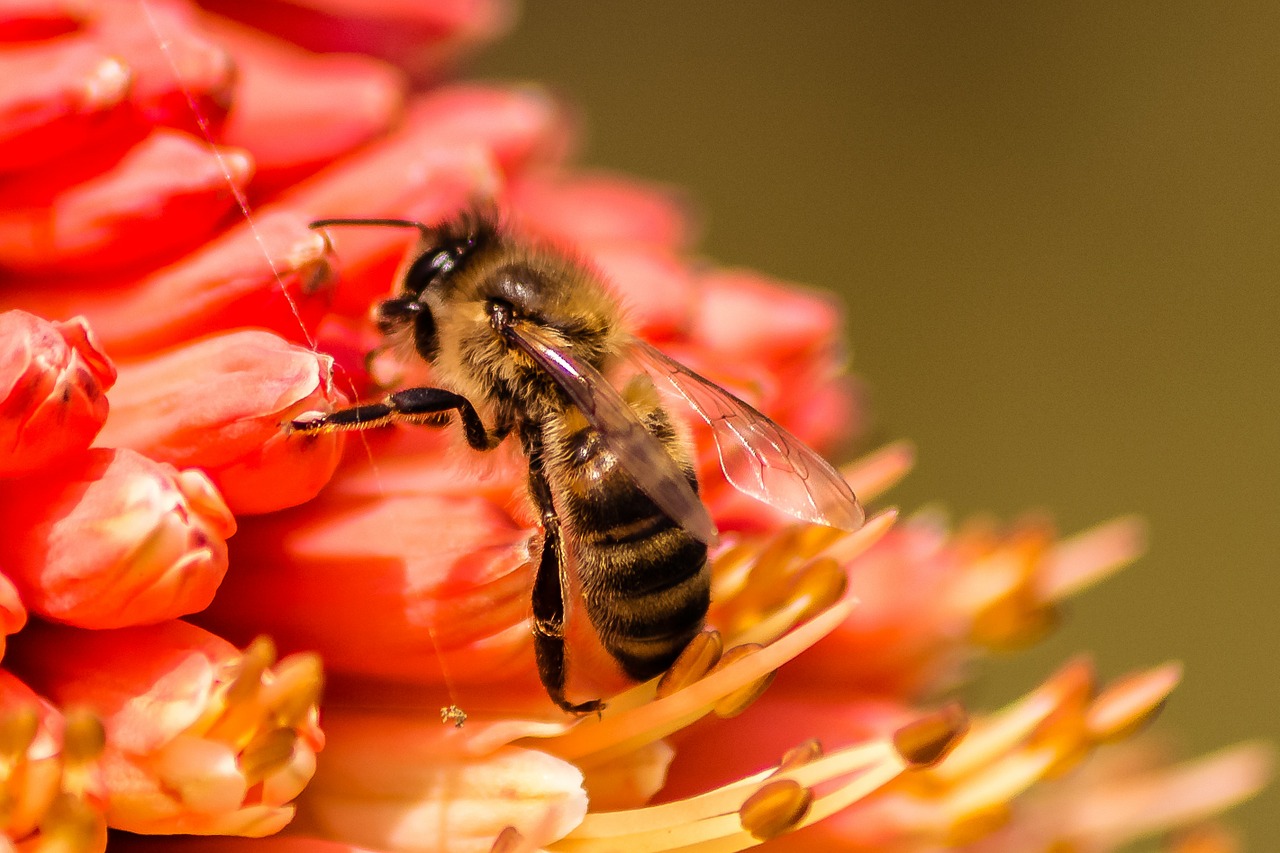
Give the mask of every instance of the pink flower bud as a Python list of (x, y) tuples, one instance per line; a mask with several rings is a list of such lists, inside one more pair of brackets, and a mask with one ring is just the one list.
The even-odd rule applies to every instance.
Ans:
[(85, 38), (72, 37), (18, 47), (9, 47), (0, 54), (0, 172), (12, 172), (51, 162), (80, 147), (87, 147), (128, 127), (133, 115), (126, 99), (131, 82), (131, 69), (109, 50)]
[(184, 622), (171, 621), (143, 627), (95, 631), (48, 625), (36, 627), (13, 649), (15, 667), (42, 693), (62, 705), (89, 708), (103, 719), (107, 733), (102, 768), (109, 795), (108, 821), (111, 826), (142, 833), (234, 834), (256, 836), (275, 833), (293, 817), (291, 802), (310, 779), (323, 738), (315, 722), (321, 675), (315, 656), (297, 655), (276, 662), (272, 644), (258, 640), (242, 653), (222, 639)]
[(246, 186), (254, 166), (246, 154), (229, 148), (216, 155), (205, 141), (174, 130), (158, 129), (123, 153), (112, 149), (82, 156), (73, 164), (60, 165), (56, 173), (38, 172), (16, 178), (0, 188), (0, 266), (37, 272), (77, 270), (97, 275), (106, 270), (165, 255), (197, 243), (235, 204), (234, 189)]
[(6, 4), (0, 15), (0, 42), (19, 42), (46, 39), (71, 32), (79, 26), (84, 12), (84, 4), (75, 0), (15, 0)]
[[(527, 623), (531, 574), (524, 546), (531, 531), (517, 522), (495, 501), (469, 494), (473, 480), (448, 467), (436, 470), (439, 482), (454, 481), (454, 493), (389, 495), (383, 499), (327, 493), (304, 507), (244, 521), (236, 538), (235, 564), (210, 608), (198, 616), (202, 624), (240, 643), (260, 631), (270, 634), (283, 649), (315, 649), (332, 673), (436, 685), (444, 680), (485, 682), (518, 676), (519, 682), (532, 684), (532, 643)], [(419, 469), (419, 477), (433, 478), (430, 471)]]
[(300, 179), (386, 130), (402, 116), (406, 83), (397, 69), (371, 58), (352, 55), (318, 55), (215, 16), (209, 16), (211, 30), (235, 58), (237, 70), (234, 93), (235, 109), (229, 114), (221, 135), (222, 142), (249, 150), (256, 164), (254, 192), (260, 196)]
[(544, 236), (572, 244), (594, 248), (604, 245), (637, 243), (654, 248), (674, 249), (683, 247), (688, 243), (692, 229), (688, 202), (677, 188), (658, 185), (649, 185), (628, 177), (603, 172), (567, 174), (552, 172), (522, 176), (510, 187), (509, 202), (513, 215), (527, 229)]
[(328, 302), (330, 273), (323, 237), (307, 227), (308, 217), (282, 210), (234, 227), (186, 257), (141, 279), (131, 288), (94, 294), (86, 281), (77, 284), (86, 291), (62, 300), (81, 305), (95, 328), (101, 330), (103, 343), (116, 358), (175, 345), (211, 332), (247, 325), (270, 329), (290, 339), (303, 339), (305, 328), (313, 328)]
[(46, 321), (32, 314), (17, 310), (0, 313), (0, 477), (22, 475), (61, 461), (88, 447), (108, 415), (108, 402), (104, 393), (116, 379), (116, 369), (101, 351), (85, 320), (78, 317), (63, 323)]
[(284, 2), (278, 0), (210, 0), (204, 4), (221, 13), (244, 21), (262, 30), (278, 34), (309, 49), (321, 52), (355, 51), (377, 55), (408, 68), (419, 80), (435, 79), (463, 53), (502, 34), (511, 22), (511, 3), (506, 0), (436, 0), (432, 2), (404, 2), (400, 0), (366, 0), (357, 4), (308, 0)]
[(181, 471), (128, 450), (94, 449), (62, 467), (8, 482), (0, 494), (0, 563), (19, 590), (26, 607), (46, 618), (86, 627), (107, 628), (153, 622), (199, 610), (208, 604), (227, 567), (225, 539), (235, 531), (234, 519), (206, 477), (195, 470)]
[(127, 447), (181, 468), (199, 468), (210, 477), (234, 513), (268, 512), (304, 502), (315, 496), (336, 468), (342, 449), (341, 434), (291, 435), (289, 421), (309, 411), (331, 411), (346, 399), (332, 387), (332, 360), (266, 332), (245, 330), (223, 333), (123, 368), (112, 396), (113, 410), (97, 443), (102, 446)]
[(128, 97), (140, 117), (150, 124), (173, 126), (199, 135), (202, 120), (206, 127), (216, 128), (229, 107), (235, 67), (228, 53), (203, 33), (195, 5), (179, 0), (175, 2), (150, 2), (144, 5), (122, 2), (97, 3), (87, 31), (92, 39), (113, 55), (122, 57), (135, 76)]

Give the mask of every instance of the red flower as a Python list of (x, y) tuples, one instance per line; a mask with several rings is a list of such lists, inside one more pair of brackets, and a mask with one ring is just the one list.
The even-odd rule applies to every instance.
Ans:
[[(1052, 627), (1059, 600), (1136, 555), (1139, 530), (1126, 519), (1060, 542), (1040, 523), (1001, 531), (881, 512), (855, 533), (793, 523), (725, 483), (705, 425), (692, 425), (701, 495), (725, 537), (713, 554), (709, 624), (662, 677), (637, 685), (624, 678), (577, 607), (567, 622), (573, 694), (607, 697), (600, 715), (570, 718), (551, 705), (536, 676), (530, 620), (530, 543), (540, 530), (526, 494), (527, 464), (509, 447), (484, 457), (460, 445), (455, 428), (312, 435), (290, 424), (376, 394), (392, 380), (433, 382), (428, 364), (384, 351), (367, 311), (392, 286), (415, 229), (311, 230), (317, 218), (392, 217), (434, 223), (489, 203), (513, 230), (573, 253), (602, 275), (636, 333), (744, 399), (821, 451), (861, 432), (864, 408), (845, 366), (839, 312), (828, 298), (751, 272), (708, 269), (690, 260), (692, 221), (677, 192), (571, 166), (575, 127), (560, 103), (531, 87), (432, 84), (456, 56), (505, 27), (509, 9), (495, 0), (274, 0), (210, 2), (211, 13), (182, 0), (47, 0), (0, 9), (0, 309), (0, 426), (0, 634), (9, 644), (0, 680), (0, 831), (23, 848), (102, 849), (108, 828), (157, 835), (293, 833), (284, 839), (162, 840), (163, 849), (440, 850), (785, 849), (1002, 850), (1075, 843), (1108, 850), (1130, 836), (1202, 819), (1255, 790), (1265, 776), (1258, 747), (1204, 765), (1134, 775), (1093, 756), (1150, 718), (1179, 677), (1168, 665), (1098, 688), (1086, 663), (1075, 662), (1003, 710), (970, 716), (940, 697), (986, 649), (1030, 643)], [(844, 470), (863, 500), (875, 499), (910, 467), (910, 449), (895, 444)], [(1179, 795), (1152, 819), (1149, 794), (1177, 790), (1182, 779), (1211, 780), (1214, 792)], [(1080, 817), (1100, 791), (1116, 792), (1102, 828)], [(315, 53), (307, 49), (359, 50), (394, 60)], [(320, 663), (330, 675), (320, 730)], [(119, 834), (113, 846), (156, 846)]]

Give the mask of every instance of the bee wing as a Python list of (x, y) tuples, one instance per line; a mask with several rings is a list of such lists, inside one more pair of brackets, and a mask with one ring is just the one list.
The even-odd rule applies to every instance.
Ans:
[(862, 526), (866, 515), (846, 480), (814, 450), (750, 405), (641, 340), (632, 339), (631, 358), (647, 371), (665, 378), (711, 428), (723, 472), (730, 483), (740, 491), (800, 519), (842, 529), (854, 530)]
[(662, 444), (650, 433), (606, 378), (589, 365), (576, 359), (549, 339), (541, 329), (531, 324), (517, 322), (504, 327), (514, 344), (527, 354), (563, 389), (643, 492), (665, 513), (700, 541), (713, 545), (718, 539), (717, 529), (708, 511)]

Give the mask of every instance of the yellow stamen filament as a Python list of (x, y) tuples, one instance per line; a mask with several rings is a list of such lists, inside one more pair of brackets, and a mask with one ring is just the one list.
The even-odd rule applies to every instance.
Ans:
[(0, 779), (7, 779), (12, 770), (14, 763), (24, 760), (30, 747), (34, 741), (39, 727), (39, 715), (35, 707), (25, 706), (9, 712), (0, 717)]
[(956, 838), (971, 839), (979, 836), (971, 835), (981, 828), (984, 834), (994, 828), (991, 824), (992, 818), (1002, 814), (1006, 804), (1044, 778), (1057, 763), (1058, 756), (1049, 750), (1014, 753), (992, 763), (945, 794), (938, 801), (942, 813), (946, 815), (949, 826), (948, 839), (954, 843)]
[(106, 827), (104, 815), (92, 807), (80, 797), (65, 793), (58, 796), (51, 805), (40, 824), (40, 833), (33, 849), (34, 853), (84, 853), (106, 848)]
[(1175, 662), (1158, 668), (1126, 677), (1111, 685), (1096, 698), (1086, 714), (1085, 723), (1088, 732), (1096, 741), (1107, 742), (1129, 737), (1146, 725), (1155, 717), (1181, 679), (1181, 666)]
[(824, 751), (820, 742), (815, 739), (811, 739), (785, 752), (775, 772), (782, 772), (808, 764), (823, 756)]
[(287, 727), (302, 725), (319, 702), (323, 686), (323, 672), (319, 657), (309, 653), (292, 654), (280, 662), (274, 671), (274, 677), (264, 684), (261, 701), (270, 711), (276, 725)]
[(83, 710), (69, 710), (65, 716), (62, 753), (65, 764), (81, 765), (94, 761), (102, 754), (106, 744), (106, 734), (101, 720), (93, 713)]
[(633, 751), (644, 744), (683, 728), (708, 713), (719, 700), (774, 671), (838, 627), (851, 612), (852, 603), (844, 599), (758, 652), (717, 670), (695, 684), (662, 699), (632, 706), (639, 696), (652, 696), (656, 686), (656, 679), (621, 695), (631, 700), (619, 703), (616, 696), (600, 716), (583, 718), (562, 734), (553, 734), (542, 748), (568, 760), (596, 763)]
[(1268, 782), (1273, 756), (1271, 745), (1248, 743), (1219, 751), (1201, 759), (1171, 768), (1162, 768), (1137, 777), (1129, 777), (1090, 792), (1085, 808), (1078, 809), (1079, 832), (1082, 837), (1103, 839), (1112, 846), (1175, 826), (1192, 824), (1204, 820), (1256, 794)]
[(830, 557), (842, 566), (866, 551), (877, 542), (894, 526), (899, 516), (898, 509), (891, 508), (878, 513), (867, 520), (859, 530), (838, 538), (819, 555)]
[(1171, 840), (1169, 848), (1170, 853), (1239, 853), (1242, 849), (1238, 838), (1221, 826), (1214, 824), (1207, 824), (1180, 833)]
[(945, 759), (927, 772), (930, 779), (944, 785), (952, 785), (986, 767), (993, 757), (1006, 754), (1029, 738), (1063, 705), (1092, 693), (1093, 679), (1091, 668), (1082, 660), (1067, 665), (1032, 693), (1013, 703), (990, 720), (978, 723)]
[(1109, 521), (1079, 533), (1053, 546), (1046, 555), (1037, 579), (1038, 594), (1046, 601), (1061, 601), (1096, 583), (1136, 559), (1146, 548), (1146, 524), (1135, 516), (1126, 516)]
[(805, 817), (813, 802), (813, 792), (789, 778), (765, 784), (747, 799), (739, 810), (741, 826), (757, 840), (764, 841), (778, 836), (792, 829)]
[(792, 828), (806, 826), (854, 803), (898, 777), (907, 767), (888, 741), (876, 741), (832, 753), (804, 766), (780, 772), (774, 768), (689, 799), (630, 811), (588, 814), (579, 827), (547, 849), (558, 851), (588, 851), (625, 849), (631, 853), (654, 851), (698, 850), (735, 851), (756, 845), (759, 841), (741, 825), (740, 810), (766, 779), (770, 785), (788, 780), (806, 789), (817, 790), (821, 785), (853, 775), (847, 782), (813, 799), (809, 810)]

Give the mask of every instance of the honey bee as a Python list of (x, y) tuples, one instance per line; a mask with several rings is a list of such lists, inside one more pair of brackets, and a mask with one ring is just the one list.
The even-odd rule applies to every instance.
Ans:
[[(849, 530), (861, 526), (865, 514), (845, 480), (819, 455), (747, 403), (624, 331), (619, 305), (591, 266), (559, 249), (522, 239), (500, 226), (495, 217), (473, 212), (436, 225), (397, 219), (325, 219), (311, 227), (359, 225), (418, 229), (419, 239), (401, 267), (394, 295), (375, 306), (373, 319), (389, 344), (405, 343), (432, 366), (440, 387), (417, 387), (391, 393), (382, 400), (292, 422), (299, 432), (364, 429), (399, 421), (442, 426), (455, 412), (470, 447), (490, 451), (514, 432), (528, 464), (528, 492), (541, 523), (532, 551), (536, 568), (531, 600), (538, 675), (550, 698), (567, 713), (582, 714), (601, 710), (600, 700), (575, 703), (566, 698), (565, 622), (574, 570), (586, 614), (605, 649), (629, 677), (642, 681), (664, 672), (702, 627), (710, 602), (709, 545), (717, 543), (717, 529), (700, 498), (691, 452), (677, 423), (663, 405), (651, 377), (667, 381), (710, 426), (725, 476), (737, 489), (803, 519)], [(640, 368), (619, 393), (605, 377), (626, 358)]]

